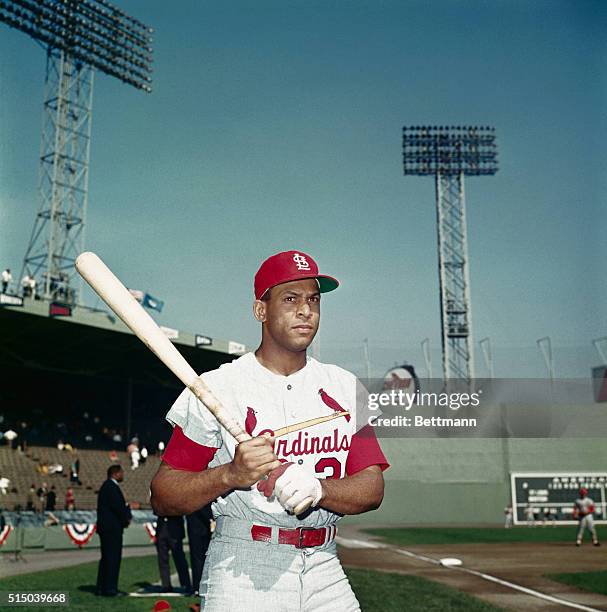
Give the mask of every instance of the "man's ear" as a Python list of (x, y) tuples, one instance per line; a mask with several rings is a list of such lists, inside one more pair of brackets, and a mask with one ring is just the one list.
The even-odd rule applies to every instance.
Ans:
[(256, 320), (262, 323), (266, 321), (266, 303), (261, 300), (255, 300), (253, 304), (253, 313)]

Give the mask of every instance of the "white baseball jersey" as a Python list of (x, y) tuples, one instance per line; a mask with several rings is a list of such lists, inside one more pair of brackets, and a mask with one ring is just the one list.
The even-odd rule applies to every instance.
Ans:
[[(350, 413), (349, 419), (341, 417), (297, 431), (276, 439), (274, 450), (279, 459), (301, 465), (320, 478), (342, 478), (347, 474), (351, 475), (371, 465), (378, 465), (384, 469), (389, 466), (370, 427), (356, 435), (356, 411), (357, 381), (354, 375), (335, 365), (323, 364), (309, 357), (304, 368), (288, 376), (277, 375), (261, 365), (253, 353), (249, 353), (230, 363), (201, 376), (217, 397), (236, 419), (245, 424), (246, 431), (254, 436), (319, 417), (336, 414), (344, 410)], [(196, 471), (228, 463), (233, 460), (236, 442), (189, 390), (185, 389), (165, 417), (176, 427), (162, 459), (174, 468)], [(304, 519), (289, 515), (276, 499), (267, 499), (254, 485), (248, 490), (235, 490), (218, 499), (213, 505), (214, 515), (249, 520), (253, 523), (286, 527), (322, 527), (334, 524), (341, 516), (321, 508), (315, 509)]]
[(594, 501), (588, 497), (580, 498), (575, 500), (575, 506), (578, 512), (578, 517), (581, 518), (587, 515), (592, 513), (594, 510)]

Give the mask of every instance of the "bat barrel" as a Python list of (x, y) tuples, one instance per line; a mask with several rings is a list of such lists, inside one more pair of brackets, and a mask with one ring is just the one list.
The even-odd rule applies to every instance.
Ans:
[(78, 272), (111, 309), (125, 324), (194, 394), (211, 412), (223, 427), (240, 442), (251, 438), (225, 409), (211, 391), (155, 322), (120, 281), (97, 255), (91, 252), (84, 252), (77, 257), (75, 266)]

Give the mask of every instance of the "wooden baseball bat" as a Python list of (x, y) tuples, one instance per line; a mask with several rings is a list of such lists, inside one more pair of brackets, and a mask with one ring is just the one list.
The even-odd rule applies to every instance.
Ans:
[(325, 422), (341, 417), (350, 416), (349, 412), (345, 411), (312, 419), (299, 423), (291, 425), (275, 430), (272, 437), (276, 438)]
[(94, 252), (84, 252), (77, 257), (75, 266), (78, 272), (113, 311), (131, 330), (191, 391), (214, 416), (221, 425), (240, 443), (252, 438), (229, 413), (154, 321), (120, 281)]

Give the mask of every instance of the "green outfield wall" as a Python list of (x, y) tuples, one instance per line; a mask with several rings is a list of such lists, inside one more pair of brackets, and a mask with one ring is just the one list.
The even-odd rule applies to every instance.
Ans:
[(505, 506), (510, 503), (510, 472), (604, 472), (607, 468), (607, 443), (604, 438), (552, 439), (513, 438), (509, 439), (390, 439), (379, 440), (391, 466), (385, 473), (386, 486), (384, 501), (379, 510), (361, 515), (344, 518), (350, 523), (399, 524), (423, 525), (436, 524), (468, 525), (473, 524), (498, 524), (503, 522)]

